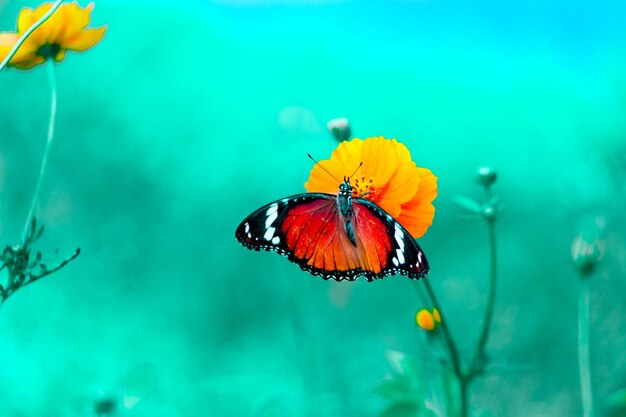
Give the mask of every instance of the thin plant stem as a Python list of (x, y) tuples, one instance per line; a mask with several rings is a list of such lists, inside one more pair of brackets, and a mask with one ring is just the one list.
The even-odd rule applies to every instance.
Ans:
[(421, 283), (420, 281), (411, 281), (412, 284), (415, 284), (414, 287), (416, 291), (418, 297), (423, 305), (427, 305), (428, 303), (433, 301), (428, 299), (427, 295), (424, 292), (422, 288)]
[(485, 357), (485, 347), (488, 339), (494, 312), (497, 275), (497, 257), (496, 246), (495, 223), (493, 218), (486, 218), (489, 238), (490, 255), (490, 269), (489, 288), (487, 304), (480, 334), (474, 355), (470, 367), (470, 372), (468, 376), (470, 379), (482, 372), (484, 367)]
[(27, 236), (38, 200), (42, 184), (46, 171), (48, 161), (51, 150), (54, 137), (54, 132), (57, 104), (57, 92), (55, 72), (53, 59), (48, 59), (47, 66), (49, 83), (51, 94), (51, 102), (50, 113), (46, 146), (43, 157), (32, 201), (26, 220), (23, 232), (21, 238), (21, 242), (24, 243)]
[(468, 417), (468, 411), (469, 407), (468, 402), (468, 389), (469, 381), (464, 375), (459, 378), (460, 390), (460, 417)]
[(431, 286), (427, 278), (422, 281), (423, 282), (433, 306), (439, 311), (441, 318), (441, 327), (445, 342), (449, 352), (453, 368), (453, 370), (457, 376), (462, 376), (462, 368), (459, 353), (450, 331), (447, 325), (447, 321), (445, 318), (445, 314), (439, 303)]
[(23, 43), (31, 34), (35, 30), (42, 24), (51, 17), (54, 12), (56, 11), (63, 1), (64, 0), (57, 0), (52, 6), (48, 12), (43, 16), (34, 24), (21, 36), (5, 58), (0, 64), (0, 72), (5, 67), (17, 52)]
[(589, 346), (589, 327), (590, 305), (590, 300), (589, 281), (588, 277), (583, 277), (580, 281), (578, 311), (578, 356), (581, 392), (583, 411), (583, 417), (593, 417), (593, 404), (591, 382)]
[(467, 417), (467, 380), (463, 370), (459, 353), (451, 333), (447, 325), (447, 320), (444, 313), (430, 284), (428, 279), (424, 279), (424, 285), (426, 289), (433, 306), (439, 311), (441, 318), (441, 328), (444, 339), (452, 364), (452, 369), (458, 380), (460, 385), (460, 413), (461, 417)]

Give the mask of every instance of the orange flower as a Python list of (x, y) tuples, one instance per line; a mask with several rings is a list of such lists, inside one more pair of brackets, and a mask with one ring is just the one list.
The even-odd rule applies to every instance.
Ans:
[[(437, 195), (437, 179), (430, 170), (416, 166), (407, 147), (394, 139), (390, 140), (382, 137), (371, 137), (364, 140), (358, 139), (342, 142), (331, 155), (330, 160), (324, 160), (314, 166), (305, 185), (308, 192), (338, 193), (339, 185), (333, 176), (339, 180), (353, 173), (362, 161), (362, 165), (350, 179), (351, 184), (354, 188), (353, 195), (373, 201), (399, 222), (416, 238), (421, 237), (432, 223), (435, 210), (432, 202)], [(327, 173), (324, 169), (330, 172), (332, 176)]]
[[(10, 61), (8, 65), (21, 69), (28, 69), (45, 62), (49, 57), (58, 62), (63, 60), (68, 50), (83, 52), (97, 44), (103, 37), (106, 30), (106, 26), (99, 28), (87, 29), (94, 4), (90, 3), (86, 8), (82, 8), (76, 3), (63, 3), (52, 15), (27, 38)], [(33, 10), (29, 8), (23, 8), (19, 14), (17, 24), (17, 33), (0, 33), (0, 60), (5, 58), (22, 34), (26, 31), (50, 10), (52, 3), (45, 3)]]

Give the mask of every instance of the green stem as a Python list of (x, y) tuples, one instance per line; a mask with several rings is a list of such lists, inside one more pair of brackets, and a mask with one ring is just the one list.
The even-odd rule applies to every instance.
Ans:
[(29, 212), (27, 216), (21, 240), (23, 244), (26, 240), (31, 223), (38, 200), (50, 153), (54, 137), (54, 130), (57, 105), (57, 93), (55, 72), (53, 59), (48, 59), (47, 65), (49, 82), (51, 93), (51, 106), (48, 130), (46, 146), (43, 157), (38, 178), (35, 189)]
[(457, 348), (447, 324), (444, 312), (440, 305), (430, 284), (427, 278), (422, 280), (429, 296), (432, 304), (439, 312), (441, 317), (441, 324), (440, 324), (446, 345), (448, 349), (454, 372), (461, 380), (462, 374), (463, 376), (460, 357)]
[(411, 279), (411, 284), (415, 284), (414, 287), (416, 291), (417, 295), (420, 300), (421, 305), (427, 305), (433, 301), (427, 297), (424, 292), (420, 281), (412, 281)]
[(440, 305), (434, 292), (427, 278), (422, 280), (423, 281), (429, 297), (433, 306), (439, 311), (441, 318), (441, 328), (444, 339), (452, 364), (452, 369), (459, 382), (460, 394), (460, 413), (461, 417), (467, 417), (468, 413), (467, 400), (467, 383), (469, 382), (466, 377), (463, 370), (459, 353), (451, 333), (448, 327), (446, 318), (443, 310)]
[(464, 376), (459, 378), (460, 390), (460, 417), (468, 417), (468, 386), (470, 381)]
[[(463, 417), (467, 416), (468, 402), (468, 393), (469, 385), (474, 378), (483, 372), (487, 361), (485, 350), (488, 339), (494, 312), (497, 277), (497, 256), (495, 226), (495, 216), (486, 216), (485, 220), (488, 228), (489, 246), (490, 267), (488, 299), (480, 333), (475, 352), (467, 371), (460, 380), (461, 400), (461, 412)], [(488, 205), (492, 205), (492, 195), (490, 186), (485, 186), (485, 192)], [(492, 207), (493, 211), (490, 213), (495, 213), (495, 207)]]
[(61, 4), (63, 0), (57, 0), (46, 14), (41, 18), (34, 24), (21, 36), (5, 58), (0, 64), (0, 72), (5, 67), (17, 52), (23, 43), (31, 34), (35, 30), (42, 24), (51, 17)]
[(497, 275), (497, 259), (496, 246), (495, 223), (494, 218), (486, 218), (488, 230), (490, 253), (490, 265), (489, 288), (487, 304), (481, 330), (475, 352), (472, 360), (470, 363), (470, 370), (468, 376), (468, 380), (483, 372), (486, 358), (485, 351), (485, 347), (488, 339), (494, 312)]
[(589, 330), (590, 302), (589, 277), (582, 277), (580, 284), (579, 293), (578, 318), (578, 355), (583, 414), (584, 417), (593, 417), (593, 404), (591, 382), (590, 360), (589, 349)]

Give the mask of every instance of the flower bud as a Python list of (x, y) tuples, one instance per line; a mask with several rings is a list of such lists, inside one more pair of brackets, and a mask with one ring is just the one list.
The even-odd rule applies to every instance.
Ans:
[(105, 397), (97, 399), (93, 402), (93, 410), (95, 415), (100, 417), (113, 415), (116, 411), (117, 403), (115, 399), (111, 397)]
[(484, 206), (483, 206), (481, 214), (484, 219), (488, 220), (492, 220), (496, 217), (497, 211), (494, 205), (489, 204)]
[(433, 308), (433, 315), (434, 319), (437, 323), (441, 323), (442, 322), (440, 314), (438, 310), (439, 309)]
[(591, 240), (592, 239), (586, 240), (582, 235), (578, 235), (573, 241), (571, 249), (572, 258), (576, 267), (580, 270), (581, 275), (585, 276), (591, 273), (600, 260), (602, 255), (603, 242), (597, 239)]
[(351, 134), (351, 130), (348, 119), (344, 117), (333, 119), (327, 122), (327, 128), (337, 141), (342, 142), (350, 139)]
[(426, 309), (421, 309), (416, 315), (416, 322), (418, 326), (427, 331), (433, 331), (435, 328), (435, 319), (433, 316), (433, 314)]
[(490, 186), (494, 184), (496, 180), (497, 176), (495, 170), (489, 167), (479, 167), (477, 175), (476, 180), (480, 185), (485, 186)]

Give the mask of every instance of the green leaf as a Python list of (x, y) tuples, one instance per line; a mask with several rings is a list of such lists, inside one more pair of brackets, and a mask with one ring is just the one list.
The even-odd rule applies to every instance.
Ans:
[(35, 240), (39, 239), (42, 235), (44, 231), (45, 225), (42, 225), (39, 229), (36, 236), (34, 240)]
[(470, 198), (462, 196), (456, 196), (453, 201), (460, 206), (471, 213), (475, 214), (479, 214), (482, 210), (482, 205), (476, 201)]
[(390, 365), (395, 373), (405, 373), (407, 370), (407, 355), (402, 352), (394, 350), (389, 350), (385, 352), (385, 356)]
[(382, 381), (374, 387), (374, 391), (379, 395), (389, 400), (388, 406), (384, 409), (380, 415), (382, 417), (437, 417), (436, 413), (429, 409), (425, 406), (426, 398), (426, 388), (425, 379), (420, 361), (416, 358), (398, 351), (391, 350), (386, 352), (386, 357), (392, 369), (392, 374), (391, 378)]
[(423, 372), (420, 362), (415, 358), (398, 351), (391, 350), (386, 352), (386, 357), (392, 368), (393, 378), (397, 378), (402, 377), (406, 378), (404, 384), (410, 387), (410, 391), (414, 396), (424, 397), (425, 389)]
[(33, 216), (31, 222), (31, 227), (30, 234), (32, 237), (35, 233), (36, 229), (36, 218), (37, 217)]
[(415, 399), (416, 395), (415, 385), (411, 377), (407, 375), (395, 374), (391, 379), (385, 380), (379, 383), (374, 387), (374, 391), (381, 396), (392, 401), (409, 401)]

